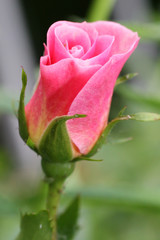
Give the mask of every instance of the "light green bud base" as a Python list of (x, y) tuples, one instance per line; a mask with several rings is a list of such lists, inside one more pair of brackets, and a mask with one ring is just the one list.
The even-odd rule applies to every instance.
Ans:
[(71, 162), (63, 163), (59, 163), (49, 162), (45, 160), (42, 159), (42, 168), (46, 176), (46, 177), (51, 178), (54, 180), (57, 179), (64, 179), (68, 177), (73, 171), (75, 166), (75, 163), (69, 163)]
[(62, 192), (64, 183), (66, 178), (73, 172), (75, 164), (73, 163), (52, 163), (42, 159), (42, 168), (48, 180), (48, 193), (46, 206), (49, 213), (49, 216), (52, 229), (52, 240), (57, 240), (57, 228), (56, 224), (57, 210), (60, 198), (60, 196)]

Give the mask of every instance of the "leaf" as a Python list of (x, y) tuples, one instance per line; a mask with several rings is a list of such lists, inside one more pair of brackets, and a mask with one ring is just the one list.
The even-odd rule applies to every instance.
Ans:
[(139, 74), (137, 73), (130, 73), (128, 74), (127, 74), (118, 78), (116, 82), (116, 85), (114, 86), (116, 86), (125, 82), (133, 78)]
[(72, 148), (69, 135), (68, 134), (65, 122), (70, 119), (85, 117), (87, 115), (81, 115), (75, 114), (77, 115), (69, 116), (64, 116), (55, 118), (49, 125), (45, 131), (40, 141), (38, 148), (40, 154), (43, 158), (43, 159), (48, 161), (51, 162), (59, 162), (59, 163), (71, 161), (73, 157)]
[(78, 228), (77, 223), (78, 218), (79, 214), (79, 206), (80, 200), (79, 196), (77, 196), (64, 212), (59, 216), (57, 220), (58, 236), (58, 240), (72, 240)]
[(27, 126), (25, 114), (24, 103), (25, 91), (27, 83), (27, 77), (26, 72), (25, 74), (23, 67), (22, 70), (22, 88), (20, 96), (19, 105), (18, 113), (19, 129), (19, 133), (22, 139), (23, 139), (26, 143), (29, 136)]
[(144, 121), (153, 121), (160, 120), (160, 114), (147, 112), (138, 112), (140, 113), (131, 114), (130, 117), (131, 120)]
[(52, 232), (49, 219), (48, 212), (44, 210), (45, 211), (41, 211), (37, 214), (27, 214), (23, 216), (22, 215), (21, 224), (21, 230), (19, 235), (17, 239), (15, 240), (51, 240), (52, 236)]

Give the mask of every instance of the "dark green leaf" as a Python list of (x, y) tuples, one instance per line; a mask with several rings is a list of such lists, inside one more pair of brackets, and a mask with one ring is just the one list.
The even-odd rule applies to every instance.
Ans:
[(118, 78), (116, 82), (116, 85), (114, 86), (116, 86), (129, 80), (133, 78), (139, 74), (137, 73), (130, 73), (128, 74), (127, 74)]
[(76, 118), (85, 117), (85, 115), (79, 115), (77, 114), (73, 116), (65, 116), (59, 117), (53, 120), (49, 125), (45, 131), (40, 141), (38, 148), (39, 151), (44, 160), (46, 160), (50, 162), (66, 162), (71, 161), (73, 157), (72, 148), (69, 136), (67, 130), (66, 126), (66, 122), (67, 120)]
[(25, 71), (24, 73), (24, 69), (22, 69), (22, 88), (20, 96), (19, 105), (18, 113), (19, 129), (19, 133), (22, 139), (26, 142), (27, 142), (28, 136), (29, 136), (27, 126), (25, 114), (24, 103), (25, 91), (27, 83), (27, 77)]
[(80, 200), (79, 197), (80, 196), (76, 197), (66, 210), (59, 216), (57, 221), (58, 235), (58, 240), (64, 240), (64, 239), (68, 240), (72, 240), (78, 228), (77, 223), (78, 218), (79, 214), (79, 204)]
[(37, 214), (27, 214), (23, 216), (22, 215), (21, 224), (21, 230), (19, 235), (17, 239), (15, 240), (51, 240), (52, 236), (52, 231), (50, 225), (48, 213), (47, 211), (41, 211)]

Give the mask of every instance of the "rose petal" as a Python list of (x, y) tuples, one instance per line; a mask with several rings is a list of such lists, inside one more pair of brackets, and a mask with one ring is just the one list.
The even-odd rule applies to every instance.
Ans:
[(94, 75), (87, 83), (74, 100), (69, 110), (68, 115), (79, 114), (85, 114), (88, 116), (85, 118), (70, 120), (66, 123), (69, 131), (70, 136), (72, 140), (79, 150), (81, 154), (85, 154), (89, 152), (97, 140), (107, 123), (108, 116), (110, 108), (113, 91), (116, 80), (124, 64), (136, 47), (138, 43), (139, 39), (138, 40), (138, 36), (135, 42), (130, 45), (130, 48), (125, 53), (112, 56), (108, 62), (98, 71)]
[(41, 57), (40, 66), (40, 80), (37, 88), (33, 96), (25, 108), (26, 112), (27, 124), (29, 129), (29, 133), (32, 140), (37, 144), (45, 128), (48, 124), (53, 118), (67, 114), (70, 106), (72, 102), (78, 93), (84, 86), (91, 77), (101, 66), (97, 65), (90, 66), (80, 65), (79, 61), (75, 61), (72, 59), (65, 59), (60, 61), (55, 64), (49, 65), (45, 65), (49, 62), (47, 56)]
[(67, 25), (76, 27), (81, 29), (85, 31), (89, 37), (89, 38), (91, 42), (91, 46), (94, 43), (98, 36), (98, 32), (97, 31), (92, 24), (90, 24), (85, 21), (80, 23), (67, 21), (59, 21), (58, 24), (66, 23)]
[(84, 50), (82, 46), (78, 45), (73, 47), (69, 50), (69, 51), (72, 56), (76, 58), (81, 58), (84, 54)]
[(97, 21), (90, 24), (98, 31), (99, 36), (100, 35), (110, 35), (115, 37), (115, 40), (112, 49), (112, 55), (116, 53), (116, 54), (125, 52), (130, 48), (131, 44), (132, 44), (136, 41), (138, 37), (137, 33), (133, 32), (120, 24), (114, 22), (106, 21)]
[(88, 35), (85, 31), (80, 28), (72, 26), (68, 26), (67, 24), (63, 24), (63, 25), (58, 27), (55, 29), (55, 33), (57, 37), (62, 43), (64, 45), (66, 42), (67, 40), (69, 49), (77, 45), (83, 46), (85, 53), (91, 46), (91, 44), (90, 39)]
[(49, 28), (47, 35), (47, 44), (50, 56), (51, 62), (51, 63), (55, 63), (65, 58), (70, 58), (71, 56), (69, 52), (65, 46), (68, 45), (69, 49), (72, 49), (72, 47), (79, 45), (83, 47), (84, 51), (84, 54), (90, 48), (92, 39), (90, 39), (90, 37), (87, 32), (80, 28), (72, 25), (71, 26), (67, 23), (65, 21), (61, 21), (54, 24)]
[(109, 36), (105, 35), (103, 36), (99, 36), (94, 43), (90, 49), (82, 58), (84, 60), (89, 64), (99, 64), (104, 65), (108, 60), (110, 56), (111, 49), (114, 41), (114, 36)]

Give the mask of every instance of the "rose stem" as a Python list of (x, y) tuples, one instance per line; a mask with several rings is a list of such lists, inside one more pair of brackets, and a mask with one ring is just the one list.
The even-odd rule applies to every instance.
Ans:
[(49, 183), (48, 188), (47, 206), (47, 210), (49, 211), (49, 217), (51, 221), (52, 233), (52, 240), (57, 240), (57, 233), (56, 218), (57, 210), (60, 198), (61, 192), (62, 192), (63, 184), (65, 179), (55, 179), (53, 182)]

